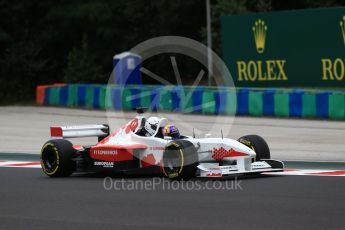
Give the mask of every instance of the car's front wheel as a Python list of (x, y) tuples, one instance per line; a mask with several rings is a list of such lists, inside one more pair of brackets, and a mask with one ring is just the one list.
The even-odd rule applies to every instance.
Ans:
[(169, 178), (173, 180), (188, 180), (195, 176), (198, 164), (198, 156), (197, 151), (195, 147), (191, 142), (184, 140), (179, 140), (175, 141), (171, 141), (166, 147), (163, 154), (163, 158), (162, 162), (163, 170), (164, 174)]
[(256, 158), (255, 160), (259, 161), (262, 159), (270, 159), (270, 150), (267, 143), (261, 136), (255, 135), (247, 135), (238, 139), (239, 142), (254, 150), (256, 154)]
[(75, 152), (72, 146), (72, 143), (66, 140), (62, 139), (58, 139), (54, 140), (51, 140), (45, 143), (41, 151), (41, 165), (44, 173), (51, 177), (65, 177), (70, 175), (74, 172), (76, 167), (76, 163), (72, 159)]

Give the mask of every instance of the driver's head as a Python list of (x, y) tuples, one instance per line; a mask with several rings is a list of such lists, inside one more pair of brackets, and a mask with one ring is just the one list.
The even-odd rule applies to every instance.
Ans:
[(147, 133), (152, 136), (152, 134), (153, 136), (158, 128), (159, 122), (160, 122), (160, 118), (156, 117), (151, 117), (147, 119), (145, 123), (145, 126), (144, 126)]
[(169, 136), (173, 138), (171, 139), (178, 139), (180, 138), (180, 134), (178, 128), (174, 125), (166, 125), (163, 129), (163, 135), (165, 136)]

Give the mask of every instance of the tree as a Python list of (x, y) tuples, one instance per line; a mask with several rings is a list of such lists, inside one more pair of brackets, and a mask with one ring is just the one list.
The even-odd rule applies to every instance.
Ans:
[(82, 41), (81, 47), (73, 48), (70, 52), (68, 56), (67, 66), (65, 70), (64, 81), (66, 83), (96, 83), (100, 82), (104, 80), (102, 77), (100, 67), (95, 63), (93, 55), (91, 55), (89, 51), (87, 38), (85, 35)]
[[(33, 99), (36, 85), (53, 83), (57, 82), (76, 83), (106, 83), (112, 70), (112, 59), (113, 55), (130, 49), (137, 44), (148, 39), (159, 36), (170, 35), (184, 36), (199, 41), (205, 41), (206, 10), (205, 1), (195, 0), (161, 0), (157, 1), (133, 0), (72, 0), (25, 0), (0, 0), (0, 103), (10, 103), (14, 101)], [(220, 19), (222, 15), (295, 9), (301, 9), (313, 7), (344, 6), (345, 0), (291, 0), (287, 1), (277, 0), (211, 0), (213, 48), (221, 57), (221, 48)], [(157, 58), (149, 69), (154, 72), (165, 72), (171, 65), (164, 64), (167, 59)], [(181, 65), (181, 72), (187, 70), (193, 70), (193, 65)], [(191, 71), (190, 78), (184, 78), (192, 82), (196, 75)], [(173, 78), (173, 74), (168, 77)]]
[[(212, 47), (215, 52), (220, 56), (222, 55), (221, 38), (221, 17), (225, 15), (234, 15), (246, 13), (251, 12), (266, 12), (272, 10), (272, 4), (271, 0), (260, 0), (256, 1), (248, 0), (218, 0), (213, 4), (211, 5), (212, 35)], [(204, 44), (206, 40), (206, 29), (204, 26), (201, 31), (203, 38)]]

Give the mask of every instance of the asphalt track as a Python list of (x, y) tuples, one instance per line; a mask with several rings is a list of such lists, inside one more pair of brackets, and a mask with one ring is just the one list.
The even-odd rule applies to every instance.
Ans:
[[(344, 229), (345, 223), (345, 205), (344, 198), (345, 184), (343, 178), (335, 177), (288, 176), (274, 177), (265, 176), (258, 178), (240, 179), (239, 186), (228, 184), (228, 189), (197, 189), (187, 190), (187, 185), (176, 190), (176, 186), (168, 188), (167, 183), (149, 187), (146, 191), (139, 186), (137, 190), (121, 189), (121, 178), (113, 178), (104, 186), (104, 179), (98, 176), (82, 175), (66, 178), (52, 179), (43, 175), (40, 169), (6, 168), (0, 168), (0, 229), (141, 229), (281, 229)], [(135, 182), (147, 183), (152, 182), (152, 178), (126, 178), (125, 186)], [(211, 182), (197, 180), (189, 183), (198, 184), (202, 187)], [(215, 186), (224, 185), (232, 181), (217, 181)], [(109, 189), (115, 181), (119, 183), (115, 189)]]

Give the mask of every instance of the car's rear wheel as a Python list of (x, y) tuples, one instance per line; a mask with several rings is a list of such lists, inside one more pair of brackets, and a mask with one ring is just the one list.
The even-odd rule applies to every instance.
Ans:
[(252, 149), (256, 152), (256, 158), (255, 160), (259, 161), (263, 159), (270, 159), (270, 150), (266, 141), (261, 137), (257, 135), (247, 135), (238, 139), (239, 142), (247, 146)]
[(72, 158), (75, 152), (72, 146), (72, 143), (66, 140), (62, 139), (58, 139), (56, 140), (51, 140), (45, 143), (41, 151), (41, 165), (44, 173), (51, 177), (65, 177), (71, 175), (75, 170), (76, 166), (76, 162), (73, 161)]
[(173, 180), (188, 180), (195, 176), (198, 164), (198, 156), (197, 151), (195, 147), (191, 142), (184, 140), (178, 140), (176, 141), (171, 141), (166, 147), (163, 154), (163, 158), (162, 163), (163, 173), (169, 178)]

